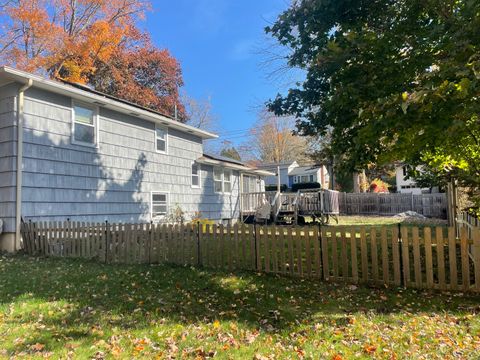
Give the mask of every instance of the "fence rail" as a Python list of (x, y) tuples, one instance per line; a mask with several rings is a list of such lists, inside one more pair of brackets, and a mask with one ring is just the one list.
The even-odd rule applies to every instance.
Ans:
[(232, 270), (236, 269), (353, 283), (368, 283), (381, 286), (403, 286), (413, 288), (472, 291), (480, 292), (480, 229), (472, 228), (472, 239), (465, 228), (461, 228), (459, 238), (455, 233), (455, 228), (386, 226), (377, 227), (357, 226), (287, 227), (261, 226), (238, 224), (232, 226), (214, 225), (184, 225), (180, 226), (145, 224), (108, 224), (69, 222), (57, 223), (25, 223), (22, 227), (24, 249), (28, 254), (44, 256), (90, 258), (109, 263), (169, 263)]
[(355, 193), (340, 193), (339, 205), (340, 207), (340, 213), (350, 215), (393, 215), (407, 211), (414, 211), (428, 217), (442, 218), (447, 219), (447, 197), (445, 193), (431, 194), (421, 194), (417, 195), (411, 194), (399, 194)]

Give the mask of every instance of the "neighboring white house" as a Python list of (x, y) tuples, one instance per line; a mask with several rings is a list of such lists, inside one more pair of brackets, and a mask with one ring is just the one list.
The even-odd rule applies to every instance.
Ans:
[[(397, 192), (402, 193), (407, 193), (420, 194), (423, 192), (427, 192), (430, 190), (427, 188), (419, 188), (416, 184), (414, 180), (410, 178), (407, 179), (408, 165), (404, 164), (397, 164), (395, 169), (396, 175), (396, 180)], [(417, 167), (417, 170), (421, 170), (421, 167)]]
[(257, 166), (261, 169), (276, 173), (274, 176), (267, 176), (265, 179), (265, 185), (277, 185), (278, 181), (277, 179), (278, 167), (280, 167), (280, 184), (285, 185), (290, 188), (297, 183), (312, 183), (317, 182), (321, 184), (322, 188), (329, 189), (330, 179), (326, 166), (320, 165), (301, 166), (295, 161), (291, 161), (278, 164), (270, 163)]
[(280, 167), (280, 184), (289, 187), (289, 175), (292, 170), (300, 166), (296, 161), (291, 161), (289, 162), (284, 162), (279, 164), (275, 163), (269, 163), (263, 164), (258, 166), (258, 168), (263, 170), (270, 171), (276, 175), (270, 176), (265, 177), (265, 185), (278, 185), (277, 174)]
[(312, 166), (306, 166), (298, 167), (292, 170), (289, 174), (289, 187), (293, 187), (293, 184), (300, 183), (311, 183), (318, 182), (323, 189), (329, 189), (330, 179), (326, 166), (322, 165), (314, 165)]

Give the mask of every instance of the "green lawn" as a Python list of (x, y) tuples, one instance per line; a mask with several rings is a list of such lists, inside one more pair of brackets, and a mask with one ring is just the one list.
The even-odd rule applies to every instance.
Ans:
[[(339, 220), (338, 225), (373, 225), (377, 226), (384, 225), (395, 225), (400, 223), (404, 225), (421, 226), (419, 227), (428, 226), (447, 226), (447, 220), (436, 219), (432, 219), (428, 218), (426, 219), (402, 218), (390, 216), (339, 216)], [(330, 219), (330, 225), (337, 225), (334, 219)]]
[(207, 358), (284, 359), (307, 358), (345, 359), (354, 358), (478, 358), (480, 347), (480, 296), (366, 288), (340, 284), (327, 284), (312, 280), (303, 280), (245, 273), (234, 274), (178, 267), (138, 265), (106, 265), (86, 261), (39, 259), (22, 256), (2, 256), (0, 262), (0, 358), (74, 358), (78, 359), (105, 358)]

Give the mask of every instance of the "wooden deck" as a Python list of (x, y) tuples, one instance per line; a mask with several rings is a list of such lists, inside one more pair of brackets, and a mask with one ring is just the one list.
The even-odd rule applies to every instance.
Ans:
[(259, 192), (241, 194), (241, 214), (242, 220), (253, 217), (261, 206), (270, 206), (270, 218), (268, 220), (276, 223), (284, 221), (286, 217), (293, 219), (298, 223), (298, 216), (309, 216), (318, 217), (325, 214), (330, 215), (339, 215), (338, 191), (322, 190), (314, 189), (316, 190), (301, 190), (295, 193)]

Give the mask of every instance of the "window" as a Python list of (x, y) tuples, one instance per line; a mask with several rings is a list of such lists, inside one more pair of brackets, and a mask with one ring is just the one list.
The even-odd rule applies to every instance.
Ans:
[(228, 169), (216, 168), (214, 168), (214, 191), (217, 193), (230, 193), (232, 190), (232, 171)]
[(214, 192), (219, 193), (223, 192), (223, 172), (221, 168), (214, 168)]
[(162, 153), (167, 153), (167, 146), (168, 146), (167, 142), (168, 130), (165, 128), (161, 128), (163, 127), (156, 126), (155, 133), (156, 147), (156, 151)]
[(243, 178), (243, 189), (245, 193), (251, 192), (249, 193), (257, 192), (258, 187), (257, 186), (256, 180), (255, 178), (251, 176), (245, 175)]
[(151, 211), (152, 219), (158, 217), (166, 215), (168, 210), (168, 193), (153, 192), (151, 196)]
[(303, 183), (307, 183), (308, 181), (308, 176), (306, 175), (302, 176), (301, 177), (301, 181), (299, 182)]
[(231, 170), (224, 169), (224, 192), (227, 193), (231, 193), (232, 188), (231, 183), (231, 177), (232, 173)]
[(72, 143), (83, 145), (94, 146), (97, 144), (97, 117), (98, 111), (96, 107), (87, 105), (81, 105), (77, 103), (73, 103), (72, 110), (72, 115), (73, 119), (72, 124)]
[(310, 182), (314, 182), (314, 176), (312, 175), (310, 175)]
[(200, 187), (200, 168), (199, 164), (195, 163), (192, 163), (192, 167), (191, 168), (192, 174), (191, 183), (192, 187)]

